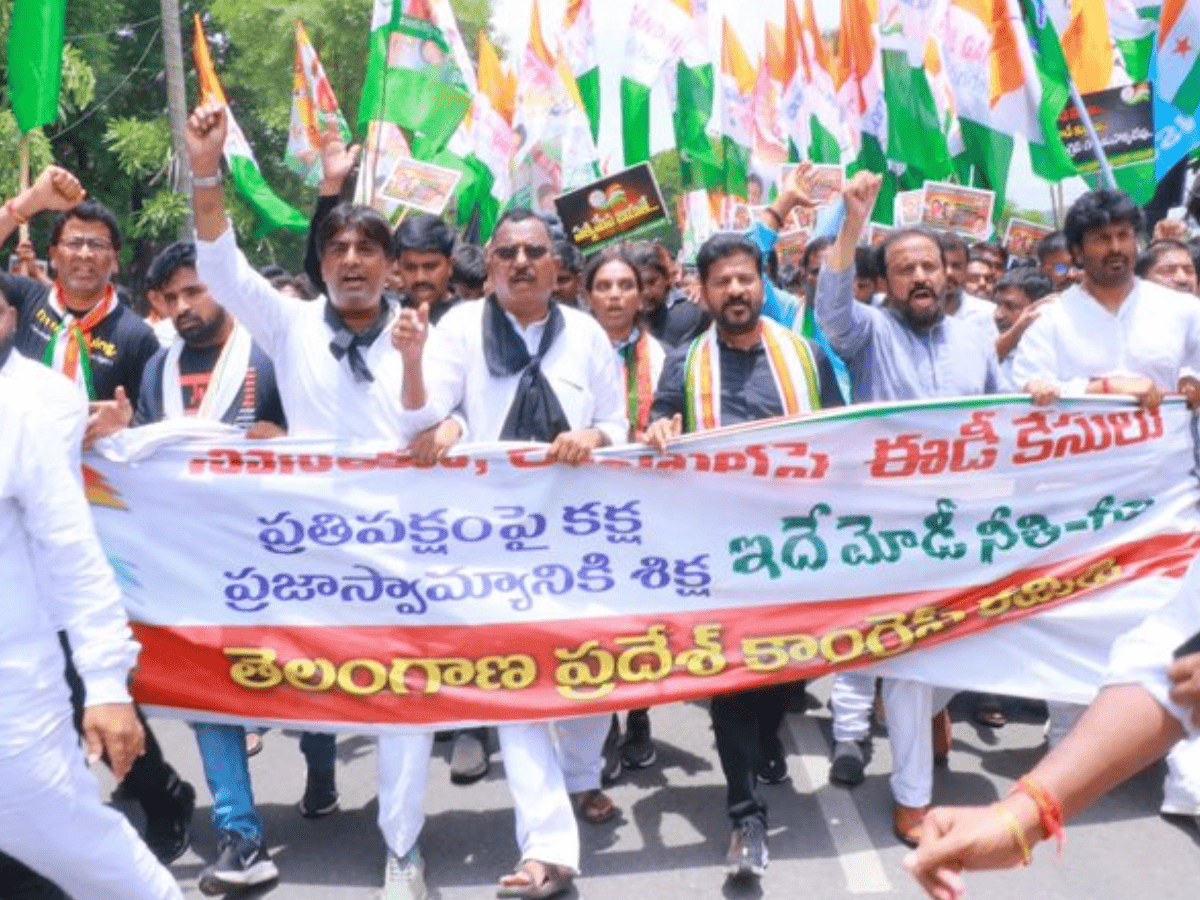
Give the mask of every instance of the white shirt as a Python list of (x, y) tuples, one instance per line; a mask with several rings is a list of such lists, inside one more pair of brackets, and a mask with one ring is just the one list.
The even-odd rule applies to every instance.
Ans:
[(24, 357), (14, 349), (0, 371), (0, 393), (13, 393), (35, 400), (41, 411), (70, 454), (73, 472), (79, 473), (82, 443), (88, 419), (88, 402), (82, 392), (66, 377), (44, 365)]
[[(139, 650), (129, 630), (117, 583), (98, 541), (85, 497), (69, 466), (67, 451), (57, 438), (46, 440), (55, 427), (41, 412), (38, 399), (0, 391), (0, 584), (4, 585), (0, 617), (0, 755), (9, 756), (20, 752), (72, 716), (55, 623), (61, 623), (68, 633), (77, 669), (85, 685), (88, 705), (130, 702), (125, 683)], [(41, 590), (34, 569), (48, 574), (48, 590)]]
[(325, 299), (306, 301), (283, 295), (249, 265), (237, 245), (231, 228), (214, 241), (196, 240), (198, 274), (216, 300), (245, 327), (272, 360), (290, 436), (399, 440), (406, 444), (419, 431), (436, 423), (411, 414), (402, 415), (400, 396), (403, 376), (403, 361), (390, 342), (390, 333), (398, 308), (363, 357), (375, 381), (363, 383), (355, 382), (346, 357), (338, 361), (329, 350), (333, 334), (324, 317)]
[(952, 316), (961, 320), (969, 322), (978, 326), (988, 338), (994, 341), (998, 335), (998, 330), (994, 318), (996, 307), (994, 303), (988, 300), (969, 294), (964, 291), (961, 295), (961, 301), (957, 310)]
[(1015, 383), (1022, 391), (1034, 378), (1056, 386), (1062, 394), (1083, 394), (1090, 379), (1115, 376), (1149, 377), (1159, 388), (1175, 391), (1182, 368), (1200, 369), (1200, 305), (1194, 297), (1135, 278), (1134, 287), (1115, 313), (1110, 313), (1078, 284), (1065, 291), (1056, 303), (1042, 307), (1039, 316), (1024, 333), (1014, 353), (1013, 374)]
[(1131, 631), (1119, 638), (1113, 646), (1105, 679), (1106, 684), (1139, 684), (1148, 690), (1161, 705), (1177, 718), (1188, 732), (1195, 735), (1197, 730), (1190, 720), (1191, 710), (1182, 708), (1171, 702), (1169, 692), (1172, 686), (1167, 676), (1167, 670), (1173, 661), (1173, 651), (1200, 630), (1200, 558), (1194, 560), (1181, 582), (1174, 598)]
[[(498, 441), (516, 392), (520, 374), (495, 379), (488, 370), (483, 347), (483, 300), (461, 302), (448, 311), (429, 335), (424, 353), (424, 378), (428, 397), (425, 409), (409, 413), (414, 419), (409, 429), (429, 420), (430, 410), (438, 421), (456, 409), (466, 417), (471, 442)], [(541, 369), (555, 393), (572, 429), (593, 427), (601, 430), (612, 444), (626, 443), (628, 429), (620, 371), (612, 346), (601, 327), (586, 313), (560, 305), (565, 326), (543, 358)], [(547, 320), (521, 327), (510, 315), (510, 320), (532, 354), (536, 353)]]

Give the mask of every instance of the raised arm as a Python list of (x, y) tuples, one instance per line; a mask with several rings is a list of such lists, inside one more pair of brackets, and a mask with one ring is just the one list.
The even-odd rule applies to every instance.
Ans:
[(206, 102), (196, 109), (188, 120), (186, 132), (187, 146), (193, 172), (193, 205), (197, 243), (197, 270), (213, 297), (241, 323), (270, 357), (275, 358), (287, 326), (288, 310), (305, 302), (283, 296), (252, 268), (238, 248), (225, 206), (220, 176), (220, 165), (227, 129), (227, 114), (223, 106)]
[(836, 238), (829, 250), (819, 275), (814, 301), (817, 322), (837, 354), (847, 361), (863, 349), (871, 335), (873, 317), (879, 312), (853, 300), (855, 250), (872, 210), (882, 182), (880, 176), (870, 172), (862, 171), (855, 174), (844, 186), (842, 195), (846, 213)]
[(67, 169), (52, 165), (44, 169), (30, 187), (5, 203), (0, 208), (0, 246), (4, 243), (15, 230), (38, 214), (45, 211), (62, 211), (73, 208), (85, 199), (86, 193), (79, 181)]
[(306, 245), (304, 272), (320, 293), (326, 293), (316, 242), (316, 234), (321, 222), (340, 201), (343, 188), (359, 157), (360, 145), (345, 145), (335, 115), (329, 114), (319, 135), (323, 176), (319, 189), (319, 195), (310, 224)]

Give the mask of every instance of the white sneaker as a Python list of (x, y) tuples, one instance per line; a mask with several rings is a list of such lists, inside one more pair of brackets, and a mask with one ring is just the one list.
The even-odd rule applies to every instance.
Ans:
[(424, 862), (418, 847), (415, 843), (412, 848), (401, 858), (388, 849), (381, 900), (426, 900), (428, 894), (424, 877)]

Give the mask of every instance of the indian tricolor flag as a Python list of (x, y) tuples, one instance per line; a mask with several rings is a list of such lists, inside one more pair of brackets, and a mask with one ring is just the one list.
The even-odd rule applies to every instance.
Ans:
[(302, 23), (296, 22), (296, 48), (293, 77), (293, 99), (285, 161), (289, 169), (302, 177), (311, 188), (317, 186), (323, 175), (320, 147), (322, 131), (328, 127), (337, 127), (344, 142), (350, 143), (351, 132), (341, 112), (328, 77)]
[(563, 54), (572, 73), (589, 120), (593, 141), (599, 140), (600, 112), (600, 70), (595, 41), (595, 36), (590, 0), (568, 0), (563, 22), (562, 39)]
[[(667, 78), (668, 97), (674, 113), (674, 128), (676, 143), (685, 177), (685, 187), (702, 183), (707, 184), (714, 179), (718, 160), (709, 138), (708, 129), (713, 112), (715, 90), (712, 55), (709, 44), (707, 0), (691, 0), (680, 5), (690, 11), (692, 34), (684, 43), (682, 53), (677, 63), (674, 80)], [(693, 167), (703, 169), (705, 175), (696, 176)]]
[(886, 175), (874, 211), (873, 221), (888, 223), (892, 222), (895, 181), (889, 175), (886, 157), (889, 115), (884, 93), (882, 60), (880, 53), (876, 0), (841, 0), (841, 28), (838, 39), (835, 70), (839, 103), (846, 115), (852, 140), (857, 138), (858, 144), (852, 148), (856, 156), (847, 167), (848, 175), (863, 169)]
[(940, 126), (937, 105), (929, 82), (925, 64), (927, 41), (932, 24), (928, 12), (902, 0), (881, 0), (879, 12), (880, 42), (884, 71), (884, 84), (888, 113), (888, 157), (930, 178), (944, 178), (953, 170), (945, 135)]
[(478, 173), (478, 188), (470, 204), (460, 203), (460, 224), (467, 225), (471, 217), (476, 218), (479, 239), (484, 242), (489, 238), (499, 213), (512, 195), (510, 165), (519, 143), (511, 122), (515, 98), (515, 84), (509, 80), (502, 68), (496, 51), (485, 30), (481, 30), (478, 39), (478, 87), (470, 113), (470, 139), (472, 147), (467, 163)]
[(818, 163), (835, 164), (853, 153), (851, 132), (835, 80), (833, 57), (817, 25), (812, 0), (805, 0), (803, 16), (798, 9), (799, 0), (785, 0), (784, 45), (783, 65), (787, 72), (784, 94), (784, 118), (789, 128), (790, 136), (799, 156)]
[(719, 105), (719, 126), (723, 150), (724, 190), (727, 195), (744, 199), (747, 195), (747, 176), (753, 143), (754, 119), (754, 106), (753, 97), (756, 78), (756, 71), (729, 21), (726, 17), (722, 26), (722, 50)]
[(650, 159), (651, 109), (651, 92), (667, 71), (674, 68), (682, 57), (686, 45), (695, 38), (690, 0), (634, 0), (627, 37), (620, 91), (625, 165), (630, 166)]
[(265, 181), (255, 160), (253, 153), (228, 104), (222, 87), (217, 77), (199, 15), (194, 17), (193, 53), (198, 76), (201, 102), (217, 104), (226, 108), (227, 130), (223, 153), (233, 184), (258, 216), (258, 234), (265, 234), (278, 228), (284, 228), (301, 233), (307, 232), (309, 224), (307, 218), (276, 194)]
[(1153, 52), (1161, 5), (1161, 0), (1110, 0), (1108, 8), (1109, 21), (1113, 39), (1124, 60), (1126, 70), (1135, 82), (1148, 78), (1151, 57)]
[(538, 0), (533, 0), (530, 32), (518, 77), (514, 128), (522, 139), (513, 159), (513, 203), (542, 211), (554, 211), (553, 198), (565, 191), (586, 185), (597, 177), (596, 147), (591, 135), (590, 124), (571, 71), (562, 53), (551, 53), (545, 42)]
[(1158, 79), (1155, 86), (1161, 98), (1185, 114), (1194, 116), (1200, 108), (1200, 7), (1195, 0), (1163, 0), (1157, 46)]

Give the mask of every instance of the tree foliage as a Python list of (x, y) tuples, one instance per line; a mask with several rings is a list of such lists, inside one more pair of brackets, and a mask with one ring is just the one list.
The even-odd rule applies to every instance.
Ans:
[[(172, 191), (169, 177), (174, 160), (168, 119), (160, 0), (72, 0), (67, 5), (64, 83), (59, 122), (31, 135), (31, 161), (34, 174), (52, 160), (77, 173), (92, 196), (114, 210), (127, 237), (126, 273), (134, 282), (157, 250), (172, 239), (187, 210), (187, 198)], [(291, 104), (295, 23), (303, 21), (328, 73), (347, 120), (355, 123), (365, 72), (372, 2), (361, 0), (180, 0), (189, 108), (197, 102), (198, 94), (191, 54), (192, 14), (199, 14), (207, 31), (218, 73), (268, 184), (300, 210), (310, 210), (316, 195), (283, 165)], [(296, 272), (301, 268), (304, 237), (282, 232), (255, 239), (253, 214), (228, 190), (231, 217), (244, 247), (255, 262), (275, 261)], [(13, 0), (0, 0), (0, 152), (15, 164), (0, 167), (0, 199), (17, 193), (17, 135), (6, 94), (8, 35)], [(450, 0), (469, 51), (475, 55), (478, 33), (488, 27), (492, 4), (487, 0)], [(42, 251), (48, 222), (37, 221), (34, 234)]]

